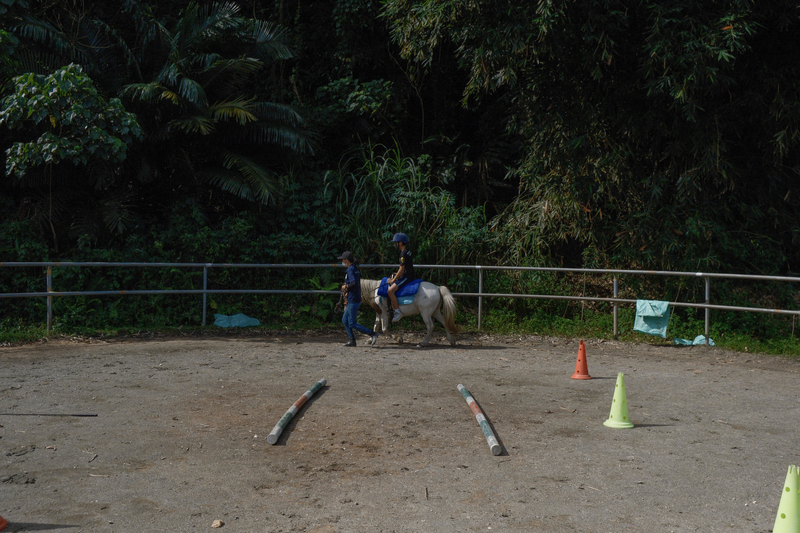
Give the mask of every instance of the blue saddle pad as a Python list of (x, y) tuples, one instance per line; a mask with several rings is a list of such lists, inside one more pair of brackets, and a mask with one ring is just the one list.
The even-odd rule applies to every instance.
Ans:
[[(420, 284), (423, 280), (420, 278), (412, 281), (401, 287), (395, 294), (398, 297), (410, 296), (413, 297), (418, 292)], [(387, 277), (383, 277), (381, 281), (377, 294), (378, 296), (387, 297), (388, 295), (388, 289), (389, 285)]]

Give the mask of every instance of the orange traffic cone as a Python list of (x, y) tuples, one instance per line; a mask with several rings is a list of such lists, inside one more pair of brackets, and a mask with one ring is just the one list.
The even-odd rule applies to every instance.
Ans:
[(7, 520), (5, 520), (1, 515), (0, 518), (0, 530), (1, 530), (5, 529), (8, 525), (9, 524)]
[(586, 357), (586, 352), (585, 347), (584, 340), (581, 340), (578, 353), (576, 365), (575, 372), (571, 377), (573, 379), (580, 379), (585, 380), (592, 379), (588, 372), (588, 367)]

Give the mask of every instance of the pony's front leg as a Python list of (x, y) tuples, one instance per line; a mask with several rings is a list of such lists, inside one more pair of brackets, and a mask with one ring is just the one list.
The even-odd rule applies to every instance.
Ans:
[(385, 334), (387, 329), (382, 325), (384, 324), (383, 319), (384, 315), (381, 304), (381, 300), (378, 296), (375, 300), (372, 306), (376, 313), (375, 319), (373, 325), (373, 331)]

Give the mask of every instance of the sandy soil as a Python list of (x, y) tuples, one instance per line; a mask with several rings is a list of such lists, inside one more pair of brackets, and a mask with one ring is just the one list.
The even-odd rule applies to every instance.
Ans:
[[(10, 522), (7, 531), (88, 532), (157, 532), (210, 531), (217, 519), (223, 532), (448, 532), (453, 531), (640, 532), (732, 531), (766, 533), (772, 529), (788, 465), (800, 463), (798, 361), (701, 347), (673, 347), (586, 340), (590, 380), (573, 380), (579, 340), (459, 334), (457, 347), (450, 347), (440, 335), (433, 347), (423, 349), (382, 336), (377, 347), (344, 348), (342, 334), (269, 334), (232, 338), (53, 342), (0, 349), (0, 514)], [(609, 429), (602, 424), (609, 414), (618, 372), (624, 372), (633, 430)], [(329, 383), (295, 417), (275, 446), (267, 444), (266, 435), (295, 400), (323, 376)], [(455, 386), (463, 383), (483, 408), (503, 448), (500, 456), (492, 456), (475, 418)]]

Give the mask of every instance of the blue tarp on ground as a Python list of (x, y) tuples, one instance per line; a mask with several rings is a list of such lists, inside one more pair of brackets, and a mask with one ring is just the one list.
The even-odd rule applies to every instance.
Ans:
[[(675, 338), (674, 341), (675, 344), (686, 345), (705, 345), (705, 335), (697, 335), (693, 341), (686, 339)], [(707, 343), (712, 346), (715, 346), (713, 339), (709, 338)]]
[(230, 316), (219, 314), (214, 314), (215, 320), (214, 325), (220, 327), (241, 327), (256, 326), (260, 325), (260, 321), (257, 319), (249, 317), (243, 314), (238, 314)]
[(646, 300), (637, 300), (635, 320), (633, 330), (652, 335), (666, 338), (670, 312), (669, 306), (669, 302), (664, 301)]

